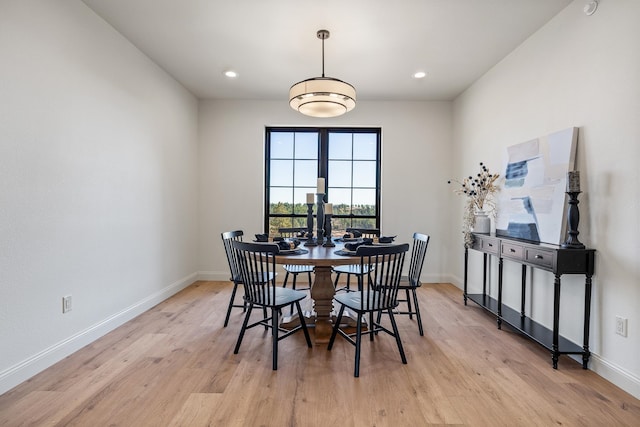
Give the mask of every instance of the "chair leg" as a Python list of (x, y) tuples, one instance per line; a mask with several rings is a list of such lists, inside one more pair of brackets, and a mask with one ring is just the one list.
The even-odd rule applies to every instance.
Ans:
[[(286, 287), (288, 281), (289, 275), (290, 273), (287, 271), (286, 270), (285, 277), (283, 283), (283, 288), (287, 288)], [(295, 281), (295, 276), (294, 279)]]
[(359, 377), (360, 357), (361, 344), (362, 326), (362, 315), (358, 315), (356, 330), (356, 343), (355, 360), (354, 377)]
[(340, 273), (338, 272), (336, 272), (336, 275), (334, 283), (334, 288), (337, 289), (338, 287), (338, 283), (340, 275)]
[[(268, 319), (268, 316), (266, 307), (263, 306), (263, 319)], [(268, 327), (266, 323), (265, 322), (265, 327), (264, 325), (265, 331), (267, 331), (269, 327)]]
[(302, 329), (305, 336), (306, 341), (309, 348), (312, 348), (312, 344), (310, 338), (310, 337), (307, 326), (302, 313), (301, 307), (299, 302), (295, 302), (301, 324)]
[(329, 341), (327, 349), (331, 350), (337, 334), (341, 321), (345, 307), (344, 305), (341, 305), (340, 309), (337, 316), (335, 325), (333, 327), (332, 333)]
[(410, 296), (409, 293), (409, 288), (405, 289), (407, 305), (408, 309), (409, 319), (412, 320), (413, 318), (413, 314)]
[(253, 304), (249, 304), (239, 335), (236, 345), (234, 349), (234, 354), (237, 354), (239, 350), (249, 319), (253, 308)]
[(227, 327), (231, 312), (231, 311), (233, 307), (236, 293), (238, 285), (235, 281), (234, 284), (227, 311), (224, 323), (224, 327)]
[(403, 348), (399, 333), (392, 309), (388, 309), (388, 311), (390, 318), (394, 334), (397, 344), (401, 357), (402, 363), (406, 365), (407, 362)]
[(419, 329), (420, 336), (424, 336), (423, 328), (422, 323), (421, 317), (418, 300), (416, 288), (413, 288), (412, 291), (413, 294), (415, 311)]
[(272, 349), (273, 356), (272, 369), (277, 371), (278, 347), (278, 332), (279, 310), (272, 308), (272, 329), (273, 351)]
[(371, 332), (373, 332), (369, 334), (370, 338), (370, 341), (374, 341), (374, 336), (375, 326), (373, 318), (374, 313), (375, 312), (371, 311), (369, 313), (369, 327), (371, 328)]

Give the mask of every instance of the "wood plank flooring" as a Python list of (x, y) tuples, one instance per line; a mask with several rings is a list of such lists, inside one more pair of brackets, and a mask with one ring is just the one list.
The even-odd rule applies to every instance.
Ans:
[(384, 426), (640, 426), (640, 402), (566, 356), (560, 356), (559, 370), (552, 370), (549, 352), (505, 326), (499, 331), (494, 318), (472, 303), (464, 307), (461, 291), (451, 284), (430, 284), (418, 289), (426, 335), (420, 338), (416, 323), (404, 315), (397, 318), (409, 364), (402, 364), (393, 338), (382, 333), (373, 343), (363, 340), (360, 379), (353, 378), (354, 348), (339, 337), (331, 353), (321, 344), (308, 349), (300, 332), (280, 342), (279, 371), (271, 371), (271, 338), (259, 327), (248, 331), (238, 355), (232, 353), (242, 319), (242, 310), (234, 309), (228, 328), (222, 328), (231, 283), (200, 281), (10, 391), (0, 397), (0, 426)]

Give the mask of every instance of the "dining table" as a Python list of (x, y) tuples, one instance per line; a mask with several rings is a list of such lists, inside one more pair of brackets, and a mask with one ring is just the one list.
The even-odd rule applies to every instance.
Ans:
[(334, 246), (325, 246), (321, 245), (311, 246), (300, 245), (299, 250), (278, 254), (276, 258), (276, 263), (294, 265), (314, 265), (314, 277), (311, 287), (310, 295), (313, 303), (313, 308), (305, 319), (298, 319), (306, 322), (307, 326), (314, 327), (315, 344), (325, 344), (329, 342), (333, 326), (331, 315), (333, 311), (333, 300), (335, 293), (335, 289), (331, 275), (333, 266), (341, 265), (356, 264), (360, 263), (360, 258), (350, 254), (344, 251), (344, 243), (339, 240), (333, 242)]

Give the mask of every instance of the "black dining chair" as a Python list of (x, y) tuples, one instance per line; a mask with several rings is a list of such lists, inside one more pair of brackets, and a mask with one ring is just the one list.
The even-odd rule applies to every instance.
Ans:
[[(242, 278), (240, 274), (232, 245), (233, 241), (243, 241), (243, 230), (235, 230), (221, 233), (223, 243), (231, 274), (230, 279), (233, 283), (233, 287), (226, 314), (224, 323), (224, 327), (227, 327), (230, 318), (231, 312), (233, 308), (243, 308), (243, 311), (246, 311), (247, 305), (245, 301), (241, 304), (236, 304), (235, 300), (238, 287), (243, 284)], [(266, 308), (264, 311), (266, 318)]]
[[(403, 315), (408, 315), (411, 320), (415, 314), (418, 325), (419, 333), (422, 337), (424, 334), (420, 310), (417, 293), (417, 288), (421, 287), (420, 278), (430, 238), (431, 236), (415, 232), (413, 235), (413, 245), (410, 258), (408, 276), (402, 276), (399, 286), (400, 294), (403, 290), (406, 297), (402, 299), (398, 299), (399, 303), (406, 303), (406, 311), (401, 311), (399, 305), (396, 314)], [(378, 320), (381, 318), (379, 314)]]
[(380, 229), (376, 228), (367, 228), (347, 227), (346, 232), (350, 234), (354, 234), (354, 236), (373, 239), (380, 236)]
[[(334, 285), (336, 292), (343, 291), (351, 292), (350, 284), (351, 278), (353, 276), (359, 276), (363, 274), (368, 274), (369, 270), (368, 265), (363, 271), (359, 265), (356, 264), (352, 265), (334, 266), (332, 272), (335, 273)], [(353, 228), (349, 227), (345, 229), (347, 233), (363, 238), (375, 239), (380, 237), (380, 229), (374, 228)], [(344, 287), (338, 288), (341, 273), (346, 275), (346, 283)]]
[[(307, 274), (308, 280), (308, 286), (301, 290), (310, 290), (312, 283), (312, 279), (311, 272), (312, 274), (315, 268), (311, 265), (302, 265), (286, 264), (282, 266), (285, 271), (285, 277), (283, 283), (283, 287), (287, 286), (288, 281), (290, 274), (292, 277), (292, 289), (296, 289), (297, 285), (297, 277), (301, 274)], [(302, 227), (293, 227), (289, 228), (279, 228), (278, 232), (281, 237), (286, 238), (295, 238), (299, 237), (307, 232), (307, 229)]]
[(233, 308), (242, 308), (246, 312), (246, 303), (240, 304), (235, 304), (235, 298), (238, 286), (243, 284), (234, 254), (232, 243), (234, 241), (242, 241), (243, 237), (243, 230), (236, 230), (221, 233), (221, 235), (231, 275), (230, 279), (233, 283), (233, 287), (226, 314), (224, 323), (224, 327), (227, 327), (232, 309)]
[[(232, 243), (240, 275), (244, 284), (245, 293), (244, 300), (248, 305), (244, 320), (234, 350), (234, 354), (238, 354), (246, 330), (260, 325), (271, 329), (272, 339), (272, 369), (277, 371), (278, 349), (278, 342), (300, 330), (304, 333), (308, 348), (312, 347), (311, 341), (301, 309), (300, 301), (306, 298), (306, 293), (291, 289), (278, 286), (275, 279), (276, 265), (276, 256), (279, 252), (278, 244), (260, 243), (253, 243), (238, 241), (233, 241)], [(301, 323), (291, 329), (281, 328), (279, 323), (282, 308), (291, 304), (295, 305)], [(250, 316), (255, 306), (261, 307), (265, 310), (270, 310), (270, 317), (263, 313), (262, 319), (249, 324)]]
[[(328, 343), (328, 350), (332, 349), (336, 336), (339, 334), (355, 347), (355, 360), (354, 377), (359, 377), (361, 345), (362, 335), (368, 334), (371, 342), (381, 332), (385, 332), (395, 338), (403, 365), (407, 363), (400, 336), (394, 316), (393, 310), (398, 306), (398, 299), (399, 285), (406, 253), (409, 249), (409, 244), (380, 246), (365, 245), (357, 248), (356, 255), (360, 257), (360, 266), (364, 269), (367, 265), (372, 267), (370, 275), (358, 275), (358, 291), (336, 294), (333, 299), (341, 305)], [(341, 329), (342, 318), (346, 307), (357, 315), (356, 326), (356, 333), (351, 333)], [(389, 314), (392, 330), (385, 327), (378, 321), (374, 321), (374, 314), (378, 314), (381, 310)], [(368, 330), (363, 331), (363, 317), (368, 314)]]

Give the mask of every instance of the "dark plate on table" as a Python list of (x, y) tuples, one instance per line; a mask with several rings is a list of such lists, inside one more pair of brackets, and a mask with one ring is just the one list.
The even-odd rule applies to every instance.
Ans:
[(344, 249), (340, 249), (342, 250), (337, 250), (334, 252), (336, 255), (347, 256), (354, 256), (356, 253), (356, 251), (352, 251)]
[(291, 249), (285, 250), (281, 249), (278, 254), (281, 255), (303, 254), (308, 253), (308, 250), (301, 248), (294, 248), (296, 249)]

